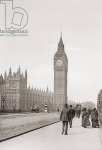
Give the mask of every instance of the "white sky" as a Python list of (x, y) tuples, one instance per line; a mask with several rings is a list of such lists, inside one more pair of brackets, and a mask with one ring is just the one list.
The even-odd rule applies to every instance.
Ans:
[(28, 0), (30, 1), (22, 0), (14, 0), (14, 5), (17, 6), (24, 7), (27, 11), (29, 15), (29, 22), (28, 26), (29, 34), (27, 37), (0, 37), (0, 71), (1, 73), (8, 69), (10, 64), (14, 71), (15, 71), (20, 64), (23, 71), (26, 69), (28, 70), (28, 83), (32, 86), (45, 89), (47, 85), (51, 89), (53, 90), (53, 56), (57, 49), (57, 43), (58, 43), (61, 31), (63, 32), (63, 39), (65, 46), (65, 50), (67, 54), (69, 61), (68, 84), (68, 93), (69, 99), (77, 101), (85, 101), (91, 100), (95, 102), (97, 98), (97, 94), (102, 87), (102, 71), (101, 67), (102, 61), (102, 41), (101, 43), (102, 37), (102, 0)]

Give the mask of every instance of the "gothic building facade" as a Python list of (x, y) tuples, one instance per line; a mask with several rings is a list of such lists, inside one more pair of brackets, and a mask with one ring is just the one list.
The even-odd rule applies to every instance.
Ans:
[(10, 67), (8, 75), (5, 71), (5, 74), (0, 76), (0, 110), (6, 112), (6, 111), (9, 112), (30, 111), (35, 107), (33, 106), (37, 106), (39, 107), (42, 112), (44, 109), (45, 104), (47, 105), (50, 110), (48, 111), (52, 111), (53, 105), (53, 93), (51, 93), (48, 89), (48, 88), (45, 90), (40, 90), (35, 88), (35, 89), (28, 87), (27, 86), (27, 72), (26, 70), (24, 74), (21, 72), (20, 66), (17, 71), (18, 72), (12, 72), (11, 68)]
[(35, 107), (33, 106), (38, 106), (41, 110), (42, 112), (44, 109), (44, 107), (46, 104), (49, 110), (50, 111), (60, 109), (61, 109), (63, 104), (67, 103), (67, 79), (68, 65), (68, 61), (66, 53), (65, 53), (63, 41), (61, 36), (58, 44), (58, 48), (57, 51), (54, 56), (54, 93), (50, 92), (48, 89), (44, 90), (33, 88), (28, 87), (27, 84), (27, 71), (24, 72), (26, 73), (22, 73), (20, 67), (18, 68), (17, 72), (12, 72), (11, 68), (10, 67), (8, 75), (5, 71), (4, 75), (1, 74), (0, 79), (0, 110), (3, 111), (11, 111), (9, 112), (16, 111), (30, 111)]

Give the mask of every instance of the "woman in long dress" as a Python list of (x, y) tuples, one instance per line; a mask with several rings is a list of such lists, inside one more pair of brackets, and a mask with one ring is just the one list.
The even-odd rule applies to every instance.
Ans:
[(90, 116), (88, 110), (87, 112), (86, 108), (83, 109), (82, 118), (82, 127), (87, 128), (89, 125), (90, 127), (90, 123), (89, 116)]
[(92, 127), (95, 128), (99, 127), (98, 114), (97, 110), (95, 109), (97, 108), (94, 108), (91, 113), (91, 117)]

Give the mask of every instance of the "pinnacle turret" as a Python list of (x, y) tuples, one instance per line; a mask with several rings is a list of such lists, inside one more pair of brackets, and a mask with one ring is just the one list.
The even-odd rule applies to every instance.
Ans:
[(19, 75), (21, 73), (21, 69), (19, 64), (18, 71), (17, 71)]
[(64, 45), (62, 37), (62, 32), (60, 38), (58, 45), (58, 50), (64, 50)]
[(27, 80), (27, 70), (25, 70), (25, 77)]
[(9, 71), (9, 76), (12, 76), (12, 70), (10, 66)]

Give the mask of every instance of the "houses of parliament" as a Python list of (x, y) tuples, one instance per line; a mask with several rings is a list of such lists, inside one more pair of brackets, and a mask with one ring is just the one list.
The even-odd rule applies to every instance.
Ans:
[(45, 110), (44, 109), (44, 106), (47, 105), (49, 111), (58, 110), (56, 109), (61, 109), (62, 105), (65, 103), (67, 103), (67, 79), (68, 65), (68, 61), (67, 56), (64, 49), (64, 44), (61, 36), (59, 41), (57, 50), (54, 56), (54, 61), (53, 65), (54, 71), (54, 92), (49, 91), (49, 89), (43, 90), (35, 88), (32, 88), (28, 87), (27, 82), (27, 78), (28, 78), (26, 69), (25, 73), (22, 73), (20, 67), (18, 68), (16, 72), (12, 72), (12, 70), (10, 67), (8, 74), (6, 71), (5, 73), (0, 75), (0, 111), (9, 112), (30, 112), (36, 104), (37, 107), (38, 105), (41, 111)]

